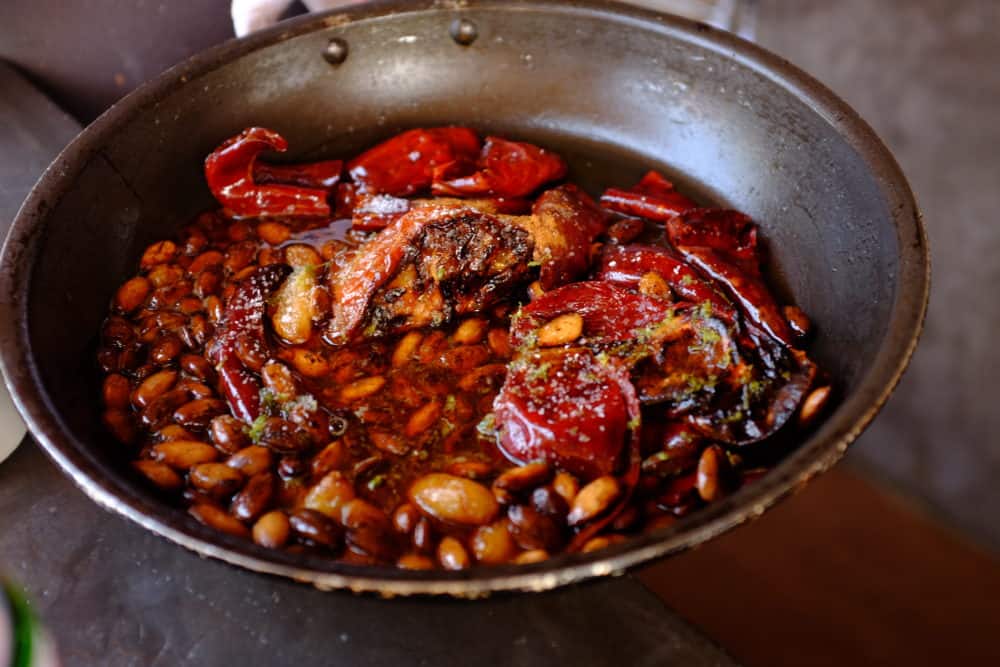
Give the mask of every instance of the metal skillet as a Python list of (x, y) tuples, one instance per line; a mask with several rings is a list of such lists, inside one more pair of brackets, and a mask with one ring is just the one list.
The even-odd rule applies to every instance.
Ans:
[[(882, 407), (905, 368), (920, 334), (929, 290), (929, 252), (913, 193), (891, 155), (858, 115), (804, 72), (751, 44), (701, 24), (606, 2), (469, 2), (378, 2), (344, 13), (309, 16), (199, 54), (137, 90), (93, 123), (56, 159), (27, 199), (4, 246), (0, 274), (0, 358), (12, 396), (32, 432), (51, 458), (96, 502), (189, 549), (249, 569), (304, 581), (323, 589), (342, 588), (393, 595), (425, 593), (472, 597), (505, 590), (537, 591), (609, 574), (695, 546), (761, 513), (837, 461)], [(251, 124), (273, 127), (301, 151), (288, 159), (347, 155), (405, 127), (458, 123), (552, 147), (569, 158), (573, 179), (588, 187), (631, 184), (643, 169), (656, 167), (704, 200), (745, 211), (760, 223), (776, 272), (771, 281), (811, 315), (818, 331), (810, 353), (836, 380), (840, 400), (824, 422), (763, 479), (664, 530), (589, 554), (565, 554), (535, 565), (481, 568), (456, 573), (348, 565), (324, 558), (271, 551), (216, 532), (149, 494), (131, 473), (99, 425), (95, 371), (91, 368), (94, 336), (115, 287), (133, 270), (143, 246), (170, 233), (211, 202), (198, 165), (220, 140)]]

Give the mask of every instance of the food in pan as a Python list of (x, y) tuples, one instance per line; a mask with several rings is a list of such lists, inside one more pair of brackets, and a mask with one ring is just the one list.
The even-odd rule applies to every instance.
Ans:
[(763, 278), (764, 259), (757, 224), (737, 211), (700, 207), (654, 170), (629, 189), (610, 188), (596, 201), (570, 181), (564, 159), (540, 147), (457, 127), (409, 130), (351, 159), (286, 165), (258, 159), (264, 151), (284, 152), (287, 142), (274, 131), (254, 127), (225, 142), (205, 160), (205, 180), (220, 206), (200, 215), (175, 238), (148, 246), (136, 274), (118, 289), (101, 332), (97, 358), (103, 379), (104, 422), (139, 475), (209, 526), (271, 548), (322, 553), (348, 562), (448, 569), (541, 561), (564, 552), (588, 552), (670, 524), (762, 475), (825, 408), (831, 388), (803, 348), (810, 321), (797, 307), (779, 305)]

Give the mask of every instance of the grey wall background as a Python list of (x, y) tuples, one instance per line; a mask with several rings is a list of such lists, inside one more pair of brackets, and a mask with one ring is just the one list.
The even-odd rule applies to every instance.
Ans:
[(1000, 3), (990, 0), (917, 0), (882, 2), (863, 0), (768, 0), (762, 2), (758, 41), (816, 75), (856, 108), (892, 149), (908, 177), (922, 207), (930, 239), (934, 265), (931, 304), (923, 338), (910, 369), (884, 412), (855, 446), (849, 459), (866, 465), (926, 500), (937, 510), (994, 549), (1000, 549), (1000, 346), (996, 341), (1000, 323), (1000, 74)]
[[(994, 0), (761, 0), (757, 41), (803, 67), (839, 93), (870, 122), (896, 154), (923, 205), (934, 257), (934, 286), (926, 333), (912, 366), (886, 410), (851, 452), (850, 459), (927, 501), (934, 510), (987, 545), (1000, 551), (1000, 348), (993, 342), (1000, 324), (1000, 299), (993, 293), (1000, 282), (1000, 44), (1000, 4)], [(151, 1), (147, 0), (4, 0), (0, 30), (0, 58), (11, 60), (78, 118), (88, 121), (120, 95), (185, 56), (232, 35), (226, 0)]]

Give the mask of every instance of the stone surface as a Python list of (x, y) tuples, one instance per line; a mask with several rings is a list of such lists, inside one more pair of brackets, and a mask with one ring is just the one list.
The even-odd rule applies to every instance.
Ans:
[(1000, 549), (1000, 498), (996, 481), (1000, 476), (1000, 346), (993, 340), (1000, 325), (1000, 300), (994, 291), (1000, 279), (1000, 122), (1000, 4), (992, 0), (924, 0), (908, 2), (800, 0), (795, 3), (767, 0), (762, 3), (758, 41), (793, 61), (835, 90), (870, 123), (896, 155), (922, 206), (933, 256), (933, 288), (925, 332), (913, 363), (886, 409), (854, 447), (850, 460), (873, 468), (994, 549)]

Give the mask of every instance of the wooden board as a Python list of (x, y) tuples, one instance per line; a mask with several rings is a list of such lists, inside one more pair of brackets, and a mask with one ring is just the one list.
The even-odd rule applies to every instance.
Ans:
[(748, 526), (743, 526), (697, 550), (647, 568), (639, 574), (640, 579), (683, 616), (709, 634), (742, 663), (749, 666), (808, 665), (844, 667), (858, 665), (1000, 665), (1000, 561), (968, 544), (896, 497), (872, 484), (844, 465), (813, 482), (806, 489)]

